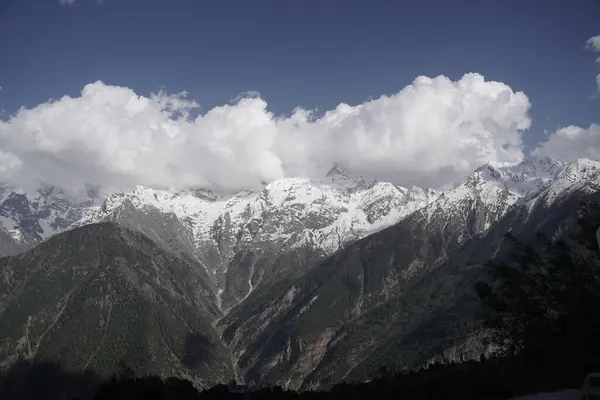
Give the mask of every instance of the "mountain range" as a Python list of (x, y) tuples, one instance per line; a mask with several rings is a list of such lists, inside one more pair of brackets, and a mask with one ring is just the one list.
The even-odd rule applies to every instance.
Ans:
[(397, 222), (414, 211), (433, 201), (439, 195), (435, 191), (414, 187), (406, 188), (385, 182), (378, 182), (353, 175), (339, 165), (335, 165), (322, 180), (314, 180), (294, 178), (273, 182), (257, 192), (245, 191), (231, 195), (219, 195), (209, 190), (194, 190), (182, 192), (161, 191), (139, 186), (131, 192), (112, 193), (102, 200), (92, 196), (84, 201), (73, 202), (57, 188), (44, 187), (32, 196), (19, 189), (5, 188), (0, 192), (0, 222), (4, 235), (10, 235), (13, 240), (3, 241), (3, 254), (10, 255), (32, 247), (58, 233), (80, 226), (106, 221), (115, 221), (121, 225), (143, 233), (165, 248), (191, 257), (201, 263), (209, 274), (215, 291), (226, 309), (238, 303), (265, 279), (287, 272), (277, 270), (284, 258), (301, 268), (324, 256), (329, 255), (348, 244)]
[(337, 164), (321, 179), (289, 178), (267, 184), (262, 190), (223, 195), (203, 188), (178, 192), (138, 187), (134, 191), (113, 193), (101, 198), (92, 190), (87, 199), (74, 201), (59, 189), (45, 186), (32, 195), (12, 186), (0, 188), (0, 253), (6, 256), (0, 260), (0, 358), (5, 364), (21, 358), (37, 360), (55, 359), (73, 369), (92, 369), (111, 374), (124, 364), (138, 373), (184, 376), (203, 386), (234, 379), (255, 385), (276, 384), (292, 389), (324, 388), (344, 380), (367, 380), (383, 366), (394, 364), (412, 367), (436, 360), (458, 360), (476, 357), (487, 350), (484, 331), (480, 327), (480, 312), (471, 290), (472, 283), (485, 275), (485, 261), (502, 253), (504, 233), (511, 231), (528, 238), (541, 230), (553, 233), (567, 225), (580, 199), (595, 198), (600, 188), (600, 162), (583, 159), (571, 163), (539, 158), (516, 165), (487, 164), (474, 171), (458, 187), (442, 192), (415, 187), (409, 188), (359, 177)]

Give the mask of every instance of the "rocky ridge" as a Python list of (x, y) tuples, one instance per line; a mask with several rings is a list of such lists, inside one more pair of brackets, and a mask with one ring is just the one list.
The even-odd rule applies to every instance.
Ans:
[(369, 180), (354, 175), (336, 164), (323, 179), (288, 178), (268, 184), (259, 192), (244, 191), (230, 196), (221, 195), (203, 189), (180, 192), (157, 190), (139, 186), (134, 191), (113, 193), (102, 200), (93, 196), (83, 202), (72, 202), (58, 189), (45, 187), (32, 196), (18, 189), (4, 188), (0, 200), (0, 224), (12, 238), (16, 245), (7, 249), (13, 251), (31, 247), (58, 233), (83, 225), (105, 221), (115, 221), (129, 228), (140, 231), (165, 247), (191, 257), (200, 262), (213, 279), (214, 289), (226, 309), (238, 303), (266, 278), (287, 273), (292, 269), (307, 265), (359, 239), (393, 224), (434, 200), (439, 195), (435, 191), (414, 187), (406, 188), (389, 183)]

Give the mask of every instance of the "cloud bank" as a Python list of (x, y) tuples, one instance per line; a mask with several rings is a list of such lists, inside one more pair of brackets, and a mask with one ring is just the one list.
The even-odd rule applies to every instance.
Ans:
[(520, 162), (523, 158), (521, 135), (530, 126), (528, 97), (523, 93), (514, 91), (505, 83), (486, 81), (482, 75), (471, 73), (454, 82), (445, 76), (431, 78), (420, 76), (399, 92), (354, 106), (341, 104), (317, 118), (311, 110), (298, 108), (289, 116), (276, 116), (269, 112), (265, 100), (256, 95), (239, 98), (234, 103), (214, 108), (194, 118), (189, 113), (199, 106), (183, 94), (172, 95), (162, 92), (146, 97), (138, 95), (131, 89), (97, 82), (85, 85), (79, 97), (66, 97), (41, 104), (31, 109), (22, 109), (5, 121), (0, 121), (0, 177), (5, 183), (34, 187), (43, 181), (76, 193), (89, 183), (109, 190), (126, 190), (138, 184), (161, 188), (181, 189), (199, 187), (231, 191), (257, 187), (264, 183), (291, 176), (319, 176), (335, 162), (340, 162), (356, 173), (401, 184), (415, 184), (438, 188), (457, 181), (485, 162)]
[(580, 158), (587, 158), (597, 160), (600, 156), (600, 124), (591, 124), (587, 129), (573, 125), (562, 128), (549, 136), (548, 140), (533, 151), (532, 154), (537, 157), (552, 157), (561, 160), (570, 161), (574, 161)]

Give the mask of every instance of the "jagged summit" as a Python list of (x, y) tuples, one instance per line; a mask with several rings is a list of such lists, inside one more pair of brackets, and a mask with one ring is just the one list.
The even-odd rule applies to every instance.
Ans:
[(209, 189), (196, 189), (190, 191), (193, 195), (194, 196), (200, 199), (201, 199), (212, 202), (216, 201), (221, 197), (213, 191)]
[(367, 187), (376, 183), (376, 180), (366, 178), (362, 176), (353, 173), (341, 164), (336, 162), (320, 182), (324, 184), (335, 186), (341, 188), (354, 189)]
[(495, 201), (496, 192), (506, 192), (516, 200), (518, 198), (524, 198), (528, 199), (534, 197), (553, 180), (557, 177), (560, 172), (565, 168), (566, 163), (549, 158), (527, 160), (517, 164), (488, 163), (480, 167), (467, 177), (465, 184), (473, 190), (484, 196), (491, 196), (490, 201)]
[[(116, 216), (116, 210), (127, 204), (136, 209), (152, 209), (189, 222), (195, 238), (210, 231), (217, 220), (225, 214), (235, 224), (252, 214), (263, 220), (265, 206), (294, 210), (295, 219), (308, 221), (323, 213), (337, 215), (337, 223), (332, 222), (331, 227), (336, 232), (343, 232), (341, 238), (358, 237), (396, 222), (411, 212), (430, 203), (441, 194), (437, 191), (414, 186), (405, 187), (356, 175), (339, 163), (335, 163), (321, 180), (301, 178), (287, 178), (267, 184), (260, 192), (245, 191), (231, 195), (223, 195), (204, 188), (177, 192), (151, 189), (141, 186), (130, 192), (117, 192), (100, 199), (97, 190), (90, 192), (88, 200), (75, 202), (59, 189), (46, 185), (31, 195), (18, 188), (4, 187), (0, 190), (0, 224), (15, 240), (33, 244), (72, 227)], [(496, 204), (501, 197), (506, 204), (513, 204), (520, 199), (524, 201), (535, 197), (552, 181), (558, 179), (564, 182), (556, 187), (558, 192), (571, 183), (596, 179), (598, 162), (584, 159), (569, 164), (550, 158), (539, 158), (516, 164), (488, 163), (478, 168), (460, 185), (443, 193), (446, 199), (478, 198), (485, 204)], [(339, 246), (331, 244), (325, 247), (331, 250)]]
[(543, 193), (548, 202), (552, 202), (558, 195), (562, 194), (574, 184), (588, 185), (589, 184), (596, 185), (600, 179), (600, 162), (587, 159), (579, 159), (573, 162), (565, 162), (546, 157), (538, 159), (527, 160), (521, 163), (513, 165), (496, 166), (492, 164), (487, 164), (479, 168), (467, 178), (466, 183), (473, 190), (482, 194), (486, 192), (490, 202), (495, 201), (498, 193), (505, 192), (516, 201), (528, 202)]
[(593, 184), (600, 179), (593, 166), (600, 165), (597, 161), (581, 160), (571, 163), (563, 162), (550, 158), (530, 159), (517, 164), (487, 163), (478, 168), (466, 178), (464, 182), (454, 188), (443, 193), (438, 201), (432, 204), (429, 208), (435, 207), (441, 209), (444, 213), (460, 215), (467, 224), (470, 220), (470, 235), (478, 234), (486, 230), (503, 216), (512, 207), (519, 204), (533, 202), (543, 199), (548, 205), (571, 190), (577, 189), (574, 183)]
[(496, 180), (508, 183), (513, 183), (522, 182), (530, 180), (549, 179), (553, 179), (568, 164), (551, 158), (543, 158), (541, 159), (526, 160), (518, 164), (500, 163), (487, 163), (476, 169), (469, 177), (479, 176), (488, 180)]
[(573, 182), (584, 180), (597, 179), (600, 172), (600, 162), (584, 158), (568, 164), (560, 171), (559, 177), (563, 177), (572, 181)]
[(557, 174), (551, 185), (544, 194), (544, 200), (546, 204), (550, 204), (566, 194), (577, 190), (581, 190), (589, 193), (600, 190), (600, 162), (588, 159), (579, 159), (574, 162), (566, 164), (562, 170)]

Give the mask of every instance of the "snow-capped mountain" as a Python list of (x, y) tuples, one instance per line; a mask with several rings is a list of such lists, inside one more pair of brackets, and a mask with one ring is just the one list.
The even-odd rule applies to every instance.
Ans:
[(569, 163), (546, 159), (511, 165), (485, 164), (468, 176), (462, 184), (444, 193), (436, 200), (391, 227), (352, 244), (344, 251), (338, 252), (301, 276), (254, 292), (218, 322), (224, 340), (237, 360), (240, 373), (247, 381), (275, 383), (297, 390), (320, 388), (342, 380), (363, 379), (391, 359), (408, 368), (416, 368), (444, 350), (459, 347), (479, 357), (482, 348), (468, 340), (469, 335), (456, 335), (467, 318), (482, 309), (471, 293), (472, 284), (485, 276), (485, 263), (509, 249), (503, 235), (511, 231), (521, 238), (528, 238), (539, 232), (555, 233), (565, 225), (576, 210), (577, 200), (600, 183), (598, 173), (600, 163), (587, 160)]
[[(549, 158), (528, 160), (516, 165), (505, 165), (489, 163), (480, 167), (467, 177), (463, 183), (452, 189), (444, 192), (435, 201), (418, 211), (420, 223), (427, 225), (430, 232), (438, 232), (445, 249), (453, 248), (466, 240), (473, 240), (478, 236), (485, 233), (514, 207), (520, 207), (521, 211), (529, 214), (536, 208), (546, 209), (575, 191), (594, 192), (600, 190), (600, 162), (584, 159), (571, 163), (563, 162)], [(443, 258), (447, 256), (444, 252), (439, 255)]]
[(0, 187), (0, 226), (9, 233), (13, 240), (22, 247), (27, 247), (38, 243), (59, 232), (67, 230), (83, 217), (86, 210), (93, 205), (95, 200), (93, 197), (81, 203), (70, 201), (64, 193), (54, 187), (44, 186), (35, 193), (29, 194), (18, 188)]
[(436, 199), (438, 195), (435, 191), (414, 187), (406, 188), (389, 183), (370, 180), (355, 175), (336, 164), (323, 179), (288, 178), (270, 183), (258, 192), (243, 191), (232, 196), (219, 195), (208, 190), (193, 190), (182, 192), (161, 191), (140, 186), (128, 193), (120, 192), (109, 195), (101, 202), (92, 198), (82, 203), (72, 204), (59, 190), (45, 187), (32, 196), (17, 189), (3, 189), (0, 205), (1, 224), (17, 243), (31, 246), (55, 234), (77, 226), (108, 220), (114, 220), (144, 233), (160, 244), (198, 259), (215, 279), (216, 291), (223, 293), (225, 304), (234, 304), (250, 293), (256, 285), (273, 274), (286, 273), (315, 259), (332, 253), (349, 243), (396, 223), (406, 216)]
[[(251, 383), (277, 384), (292, 389), (322, 388), (344, 379), (362, 379), (386, 361), (391, 349), (405, 357), (406, 366), (419, 365), (444, 350), (461, 344), (455, 341), (456, 316), (469, 315), (473, 308), (465, 291), (483, 271), (484, 263), (501, 253), (506, 231), (529, 236), (550, 227), (554, 233), (567, 219), (582, 195), (600, 190), (600, 163), (588, 160), (566, 163), (546, 158), (514, 165), (487, 164), (474, 171), (458, 186), (441, 194), (415, 187), (407, 188), (357, 177), (337, 165), (321, 179), (290, 178), (270, 183), (258, 191), (224, 195), (205, 190), (174, 192), (139, 187), (128, 193), (114, 193), (101, 199), (73, 202), (57, 189), (43, 189), (32, 195), (17, 189), (0, 190), (0, 252), (15, 252), (14, 244), (33, 245), (65, 229), (102, 221), (118, 222), (83, 227), (58, 236), (22, 257), (32, 257), (39, 270), (46, 270), (45, 260), (61, 254), (61, 261), (50, 262), (47, 269), (64, 277), (81, 268), (79, 257), (71, 257), (73, 249), (85, 255), (89, 271), (101, 269), (116, 282), (126, 282), (111, 300), (137, 289), (154, 302), (172, 296), (178, 304), (192, 305), (207, 304), (213, 315), (205, 328), (215, 329), (215, 343), (220, 341), (235, 363), (237, 376)], [(29, 333), (30, 317), (44, 324), (48, 315), (61, 315), (73, 287), (52, 285), (43, 292), (61, 300), (43, 301), (19, 323), (20, 329)], [(45, 274), (37, 274), (31, 288), (48, 281)], [(91, 275), (103, 286), (103, 274)], [(16, 262), (12, 271), (28, 270)], [(6, 349), (20, 342), (10, 337)], [(97, 309), (91, 321), (107, 310)], [(184, 276), (176, 272), (188, 264)], [(14, 278), (11, 271), (5, 273), (5, 280)], [(132, 231), (142, 232), (150, 241)], [(15, 295), (35, 293), (20, 291)], [(183, 276), (187, 285), (180, 285)]]
[(507, 213), (509, 208), (519, 203), (527, 202), (541, 194), (543, 190), (551, 186), (559, 193), (566, 190), (566, 186), (558, 184), (558, 178), (567, 167), (571, 168), (569, 164), (548, 158), (534, 160), (528, 160), (516, 165), (505, 165), (494, 163), (488, 163), (475, 170), (464, 182), (453, 189), (443, 193), (438, 200), (427, 209), (431, 212), (439, 208), (446, 214), (455, 214), (461, 216), (470, 235), (478, 234), (486, 230), (494, 223)]
[(112, 220), (144, 233), (163, 246), (199, 260), (214, 279), (215, 290), (221, 297), (226, 308), (240, 302), (260, 283), (274, 276), (294, 274), (307, 265), (355, 241), (396, 223), (419, 209), (425, 214), (427, 223), (443, 228), (443, 220), (462, 225), (453, 230), (457, 242), (484, 232), (516, 204), (533, 203), (543, 198), (546, 203), (554, 201), (563, 194), (586, 185), (600, 184), (600, 163), (583, 159), (571, 164), (551, 159), (540, 159), (513, 165), (487, 164), (477, 169), (455, 188), (440, 194), (432, 190), (415, 187), (407, 188), (354, 175), (337, 164), (322, 179), (288, 178), (266, 184), (260, 192), (245, 191), (229, 196), (220, 195), (204, 189), (175, 192), (139, 187), (130, 192), (113, 193), (102, 199), (92, 196), (84, 202), (74, 202), (56, 188), (44, 187), (32, 195), (18, 189), (0, 188), (0, 230), (3, 243), (12, 238), (13, 243), (4, 243), (0, 251), (9, 254), (29, 248), (55, 234), (74, 227), (101, 221)]
[(566, 164), (556, 176), (552, 183), (548, 188), (543, 195), (543, 200), (547, 205), (572, 192), (581, 190), (581, 191), (589, 193), (595, 192), (600, 190), (600, 162), (587, 159), (580, 159), (572, 163)]

